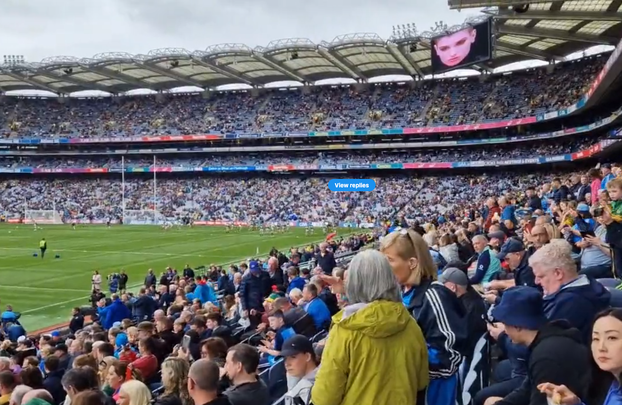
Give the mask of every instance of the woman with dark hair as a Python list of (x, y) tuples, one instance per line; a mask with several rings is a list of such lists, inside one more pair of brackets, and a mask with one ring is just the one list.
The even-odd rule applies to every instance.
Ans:
[(140, 356), (139, 358), (131, 363), (132, 367), (140, 372), (144, 382), (148, 382), (155, 376), (158, 370), (158, 361), (154, 353), (157, 349), (153, 338), (149, 337), (140, 340), (138, 345)]
[(610, 308), (598, 314), (593, 326), (591, 349), (594, 362), (594, 367), (592, 375), (592, 384), (587, 394), (577, 394), (570, 391), (566, 386), (549, 383), (540, 384), (537, 388), (555, 403), (565, 405), (578, 405), (582, 403), (592, 405), (614, 405), (622, 402), (621, 380), (622, 376), (622, 309), (616, 308)]
[(591, 204), (595, 206), (598, 202), (599, 197), (599, 193), (601, 186), (602, 176), (600, 170), (593, 168), (588, 171), (588, 176), (591, 180), (590, 186)]
[(21, 383), (30, 387), (34, 389), (44, 389), (43, 382), (43, 374), (39, 368), (30, 367), (28, 368), (23, 368), (19, 375), (21, 380)]

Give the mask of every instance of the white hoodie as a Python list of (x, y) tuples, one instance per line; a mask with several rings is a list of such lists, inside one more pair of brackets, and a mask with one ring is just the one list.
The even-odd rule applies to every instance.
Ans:
[[(313, 386), (315, 381), (316, 375), (319, 369), (319, 366), (313, 370), (302, 378), (294, 387), (285, 394), (284, 399), (285, 405), (291, 405), (300, 404), (309, 405), (311, 398), (311, 390)], [(300, 400), (296, 401), (297, 397)]]

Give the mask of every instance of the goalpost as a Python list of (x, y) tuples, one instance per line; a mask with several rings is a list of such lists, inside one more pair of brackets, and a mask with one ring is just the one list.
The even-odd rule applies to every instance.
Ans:
[(40, 224), (64, 224), (61, 215), (55, 210), (35, 210), (25, 209), (24, 222), (26, 224), (31, 224), (35, 223)]

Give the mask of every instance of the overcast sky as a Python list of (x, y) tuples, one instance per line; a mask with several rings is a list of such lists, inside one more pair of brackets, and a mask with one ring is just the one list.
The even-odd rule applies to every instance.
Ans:
[(202, 50), (211, 45), (230, 42), (243, 43), (253, 47), (260, 45), (265, 46), (272, 40), (288, 38), (308, 38), (317, 43), (323, 40), (329, 41), (339, 34), (373, 32), (386, 39), (391, 35), (392, 25), (415, 23), (420, 31), (428, 30), (436, 21), (442, 20), (450, 26), (461, 23), (469, 16), (477, 15), (478, 10), (450, 11), (445, 0), (386, 0), (382, 1), (360, 0), (233, 0), (229, 1), (197, 0), (2, 0), (0, 16), (1, 51), (3, 55), (13, 54), (24, 55), (27, 61), (34, 62), (50, 56), (64, 56), (89, 57), (102, 52), (128, 52), (134, 54), (143, 54), (153, 49), (171, 47), (185, 48), (189, 50)]

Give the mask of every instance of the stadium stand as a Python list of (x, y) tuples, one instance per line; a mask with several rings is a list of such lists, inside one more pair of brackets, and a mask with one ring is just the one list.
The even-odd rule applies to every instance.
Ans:
[[(583, 43), (616, 44), (622, 34), (617, 2), (606, 2), (607, 10), (583, 10), (583, 2), (562, 1), (495, 10), (496, 58), (475, 67), (482, 70), (534, 56), (559, 62), (545, 67), (465, 78), (422, 80), (430, 71), (428, 38), (341, 37), (321, 48), (303, 41), (272, 44), (255, 52), (246, 47), (216, 46), (198, 54), (180, 50), (154, 51), (140, 59), (126, 54), (101, 55), (90, 60), (50, 59), (38, 65), (1, 67), (0, 90), (39, 89), (65, 94), (86, 89), (121, 93), (139, 87), (160, 91), (188, 83), (208, 90), (202, 93), (87, 98), (6, 96), (0, 99), (0, 221), (13, 225), (33, 222), (28, 212), (47, 211), (58, 225), (118, 223), (122, 229), (187, 220), (197, 226), (240, 226), (259, 231), (269, 227), (323, 229), (321, 241), (234, 263), (165, 270), (160, 279), (149, 269), (143, 284), (133, 291), (117, 274), (108, 281), (116, 288), (106, 297), (94, 272), (91, 305), (75, 309), (68, 325), (28, 334), (20, 323), (19, 308), (3, 311), (0, 351), (0, 405), (120, 404), (125, 405), (298, 405), (433, 404), (437, 405), (618, 404), (621, 352), (615, 336), (622, 334), (622, 187), (619, 84), (612, 78), (622, 45), (604, 53), (563, 61), (557, 54), (585, 48)], [(375, 180), (373, 192), (332, 192), (329, 179)], [(364, 83), (369, 76), (405, 73), (422, 78), (406, 83)], [(360, 80), (354, 85), (311, 86), (316, 80), (345, 76)], [(304, 88), (268, 89), (259, 87), (282, 78), (300, 80)], [(566, 24), (565, 20), (582, 22), (553, 37), (550, 23)], [(214, 91), (215, 86), (234, 83), (256, 86), (250, 90)], [(238, 72), (223, 60), (230, 52), (240, 58)], [(129, 217), (128, 212), (157, 211), (161, 217)], [(363, 59), (356, 63), (347, 59), (347, 44)], [(257, 76), (244, 67), (247, 63), (263, 64)], [(385, 62), (369, 62), (368, 47)], [(616, 15), (608, 29), (598, 25)], [(343, 236), (340, 229), (356, 230)]]

